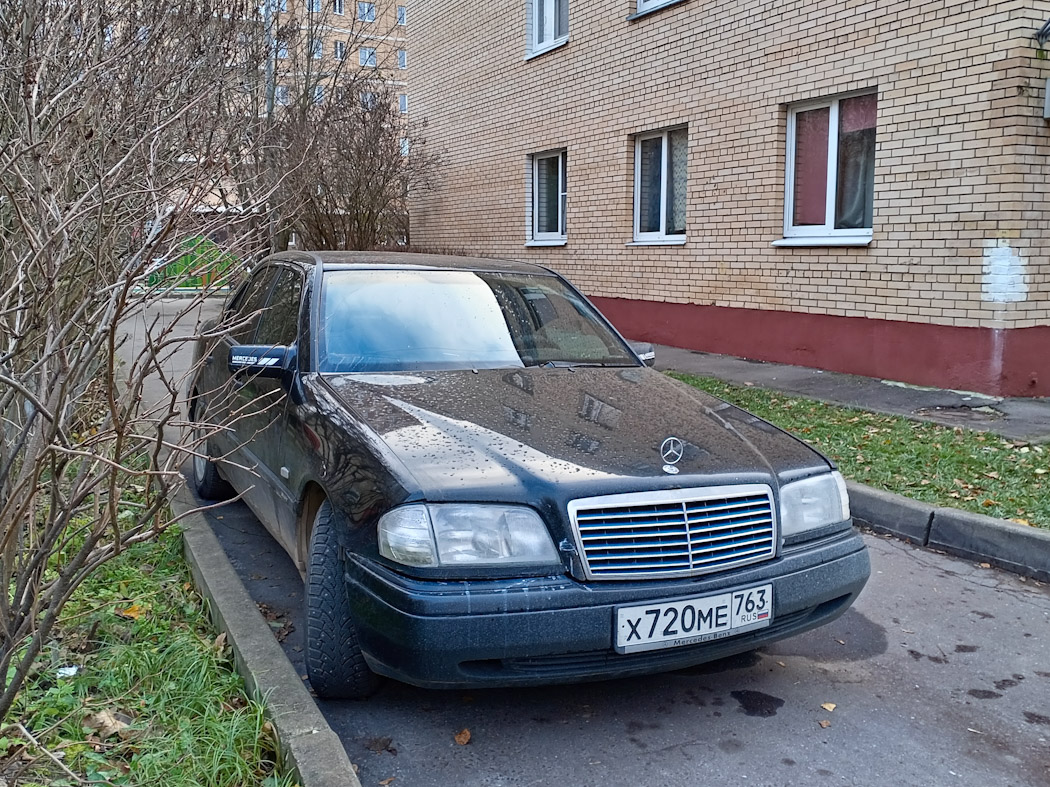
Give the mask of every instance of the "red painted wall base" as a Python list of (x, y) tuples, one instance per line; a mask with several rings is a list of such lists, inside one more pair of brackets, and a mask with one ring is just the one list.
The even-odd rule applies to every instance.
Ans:
[(1050, 326), (1010, 329), (969, 328), (862, 318), (597, 297), (592, 300), (626, 337), (684, 348), (894, 380), (944, 388), (974, 391), (999, 396), (1050, 396)]

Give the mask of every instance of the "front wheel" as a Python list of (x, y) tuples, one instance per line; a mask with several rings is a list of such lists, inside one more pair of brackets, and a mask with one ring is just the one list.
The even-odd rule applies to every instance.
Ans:
[(194, 487), (199, 497), (206, 500), (225, 500), (232, 496), (233, 490), (220, 475), (210, 455), (208, 434), (210, 429), (202, 421), (204, 409), (202, 402), (199, 398), (193, 407), (193, 441), (192, 474)]
[(311, 536), (306, 585), (306, 664), (310, 682), (319, 697), (335, 699), (356, 699), (368, 696), (378, 687), (379, 679), (368, 667), (364, 659), (350, 612), (346, 585), (333, 522), (335, 516), (330, 503), (325, 501), (317, 512)]

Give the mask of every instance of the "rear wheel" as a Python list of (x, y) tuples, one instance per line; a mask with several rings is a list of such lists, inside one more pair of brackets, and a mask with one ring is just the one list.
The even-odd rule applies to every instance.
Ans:
[(198, 398), (193, 408), (193, 443), (195, 452), (192, 459), (192, 472), (194, 487), (199, 497), (209, 500), (223, 500), (232, 496), (233, 491), (229, 484), (220, 476), (214, 462), (210, 457), (208, 427), (202, 422), (204, 410), (203, 402)]
[(378, 687), (379, 679), (368, 667), (364, 659), (350, 612), (346, 585), (333, 522), (334, 513), (329, 502), (324, 501), (316, 514), (311, 536), (306, 585), (306, 665), (310, 681), (316, 693), (323, 698), (355, 699), (368, 696)]

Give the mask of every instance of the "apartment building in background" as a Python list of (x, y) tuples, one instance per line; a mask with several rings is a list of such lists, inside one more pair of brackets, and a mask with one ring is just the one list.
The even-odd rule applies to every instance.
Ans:
[(567, 274), (628, 336), (676, 346), (999, 395), (1050, 396), (1050, 125), (1044, 117), (1050, 63), (1035, 36), (1050, 17), (1050, 0), (491, 0), (464, 12), (453, 4), (428, 2), (413, 8), (413, 110), (428, 122), (428, 145), (444, 157), (440, 186), (411, 202), (412, 238), (416, 245), (537, 262)]
[[(304, 92), (315, 104), (343, 97), (328, 94), (339, 89), (340, 79), (332, 79), (335, 73), (366, 72), (373, 78), (392, 90), (402, 114), (408, 112), (407, 76), (408, 72), (407, 36), (408, 12), (406, 0), (264, 0), (269, 5), (265, 22), (273, 37), (272, 52), (273, 104), (278, 107), (293, 103)], [(361, 99), (368, 101), (369, 93), (365, 90)]]

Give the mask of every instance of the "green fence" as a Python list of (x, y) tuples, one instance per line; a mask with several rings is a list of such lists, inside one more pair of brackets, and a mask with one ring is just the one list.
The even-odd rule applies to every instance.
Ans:
[(237, 261), (236, 257), (204, 236), (197, 236), (183, 240), (180, 245), (180, 256), (172, 262), (151, 272), (148, 278), (148, 286), (173, 286), (185, 288), (202, 288), (221, 283), (227, 272)]

